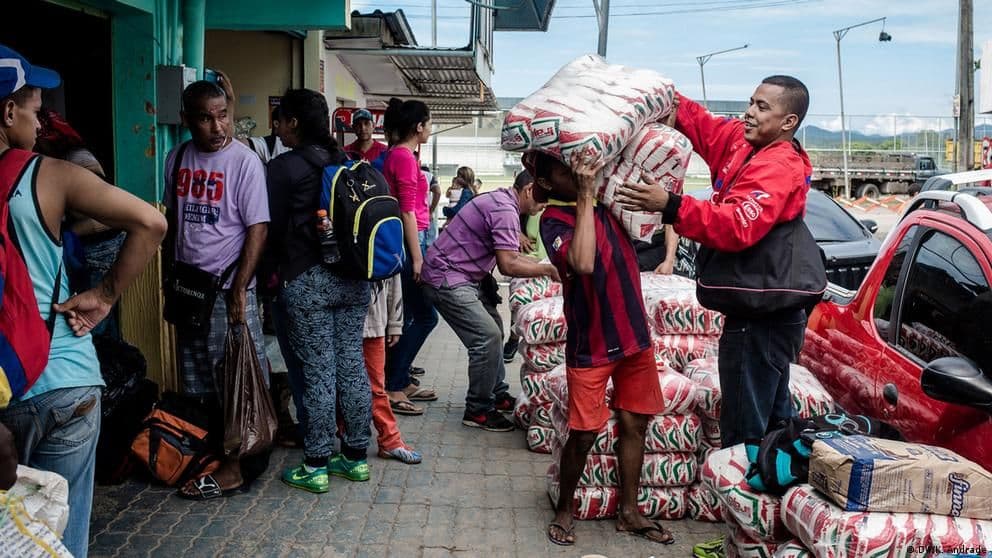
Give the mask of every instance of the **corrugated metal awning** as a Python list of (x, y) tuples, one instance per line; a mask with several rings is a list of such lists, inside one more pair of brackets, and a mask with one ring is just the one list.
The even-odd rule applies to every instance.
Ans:
[(465, 49), (404, 49), (360, 50), (336, 49), (332, 51), (359, 81), (371, 106), (385, 105), (390, 97), (421, 99), (428, 104), (436, 121), (460, 121), (498, 108), (487, 76), (481, 75), (475, 53)]

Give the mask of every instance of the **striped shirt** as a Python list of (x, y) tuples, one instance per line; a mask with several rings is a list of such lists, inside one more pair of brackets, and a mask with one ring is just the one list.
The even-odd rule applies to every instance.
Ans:
[(567, 255), (573, 237), (576, 220), (576, 205), (552, 200), (540, 219), (541, 236), (551, 261), (563, 279), (564, 311), (567, 323), (566, 364), (574, 368), (598, 367), (641, 352), (651, 347), (651, 339), (642, 297), (638, 262), (632, 241), (606, 207), (597, 204), (594, 210), (596, 234), (596, 260), (593, 273), (588, 275), (576, 275), (569, 267)]
[(421, 276), (425, 283), (435, 288), (460, 286), (471, 283), (478, 283), (496, 266), (496, 250), (519, 251), (520, 221), (517, 194), (509, 188), (475, 196), (449, 221), (435, 242), (428, 248)]

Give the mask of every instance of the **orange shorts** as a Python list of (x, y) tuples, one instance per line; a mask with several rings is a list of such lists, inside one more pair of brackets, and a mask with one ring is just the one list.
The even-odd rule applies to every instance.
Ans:
[[(638, 414), (655, 415), (665, 410), (653, 348), (649, 348), (641, 352), (611, 363), (591, 368), (566, 368), (569, 411), (569, 426), (572, 430), (599, 432), (610, 418), (610, 409), (619, 409)], [(606, 406), (606, 388), (609, 377), (613, 380), (614, 391), (610, 406)]]

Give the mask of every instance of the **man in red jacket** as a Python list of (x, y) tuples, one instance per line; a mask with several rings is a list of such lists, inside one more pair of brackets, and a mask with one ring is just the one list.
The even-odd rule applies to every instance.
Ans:
[[(740, 252), (757, 244), (777, 225), (803, 217), (812, 165), (794, 136), (807, 111), (809, 102), (808, 91), (800, 81), (790, 76), (770, 76), (755, 90), (743, 120), (715, 117), (698, 104), (680, 95), (675, 128), (686, 135), (711, 169), (714, 193), (709, 201), (675, 195), (651, 184), (626, 184), (618, 199), (632, 209), (663, 212), (665, 223), (673, 223), (676, 232), (720, 253)], [(794, 307), (759, 315), (727, 315), (719, 346), (719, 368), (722, 397), (721, 436), (723, 448), (763, 437), (768, 428), (794, 415), (789, 389), (789, 364), (795, 360), (802, 346), (807, 316), (803, 307)]]

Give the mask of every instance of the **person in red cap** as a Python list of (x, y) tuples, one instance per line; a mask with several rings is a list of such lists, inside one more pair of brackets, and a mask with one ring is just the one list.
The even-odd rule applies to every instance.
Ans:
[(370, 162), (376, 161), (389, 147), (385, 144), (373, 139), (374, 123), (373, 115), (369, 110), (362, 108), (354, 111), (352, 115), (352, 128), (357, 137), (356, 141), (346, 146), (344, 150), (350, 158), (364, 160)]
[[(0, 180), (6, 181), (0, 187), (12, 194), (0, 202), (8, 204), (10, 222), (31, 280), (42, 318), (47, 319), (56, 311), (51, 330), (51, 342), (47, 365), (31, 389), (0, 412), (0, 422), (12, 432), (21, 464), (57, 473), (68, 480), (69, 519), (62, 541), (74, 557), (87, 556), (97, 440), (101, 422), (101, 389), (104, 384), (90, 333), (107, 315), (126, 287), (135, 280), (156, 253), (166, 230), (166, 220), (156, 208), (121, 189), (113, 187), (88, 170), (60, 160), (32, 154), (40, 126), (41, 89), (58, 87), (62, 79), (54, 71), (33, 66), (16, 52), (0, 44)], [(67, 275), (62, 271), (61, 223), (70, 211), (124, 230), (128, 234), (116, 261), (97, 286), (70, 297)]]

